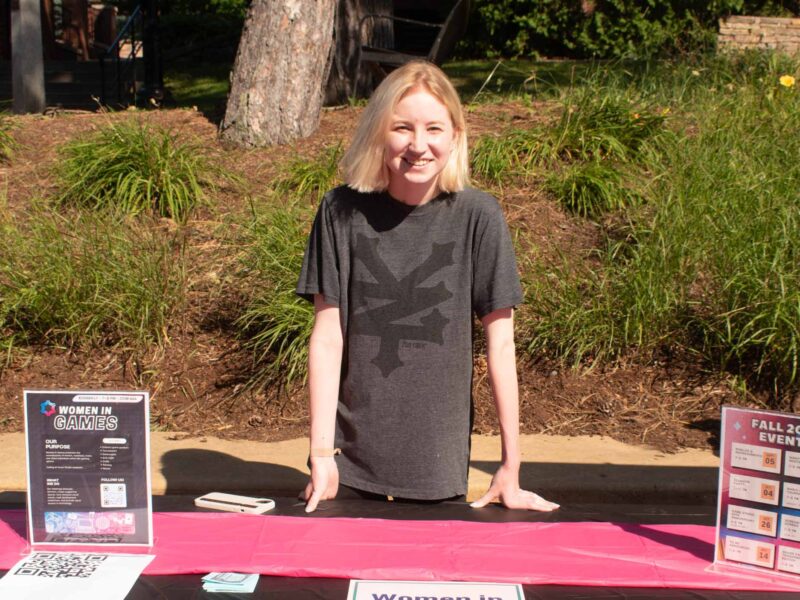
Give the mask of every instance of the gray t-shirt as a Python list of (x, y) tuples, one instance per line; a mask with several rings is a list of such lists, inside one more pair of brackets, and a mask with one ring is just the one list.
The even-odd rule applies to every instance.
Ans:
[(344, 345), (335, 442), (343, 451), (337, 458), (341, 483), (366, 491), (404, 498), (441, 499), (466, 493), (472, 411), (472, 312), (481, 317), (497, 309), (511, 307), (523, 300), (510, 236), (500, 207), (494, 197), (473, 189), (442, 195), (418, 207), (406, 206), (385, 193), (360, 193), (342, 185), (328, 193), (322, 201), (311, 232), (296, 293), (312, 301), (314, 294), (321, 294), (327, 303), (339, 306)]

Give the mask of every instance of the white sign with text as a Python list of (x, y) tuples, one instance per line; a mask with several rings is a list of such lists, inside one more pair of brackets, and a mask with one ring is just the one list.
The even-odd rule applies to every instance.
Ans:
[(418, 600), (422, 598), (426, 600), (524, 600), (524, 593), (521, 584), (473, 582), (434, 582), (352, 580), (349, 587), (348, 600)]

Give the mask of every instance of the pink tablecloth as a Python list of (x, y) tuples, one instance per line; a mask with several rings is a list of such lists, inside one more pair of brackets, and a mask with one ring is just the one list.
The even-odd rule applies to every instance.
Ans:
[[(158, 513), (154, 515), (155, 558), (144, 573), (153, 575), (234, 571), (283, 576), (413, 580), (452, 580), (508, 582), (535, 584), (749, 590), (799, 589), (790, 582), (735, 576), (706, 571), (713, 558), (714, 528), (694, 525), (642, 525), (586, 522), (574, 523), (484, 523), (457, 521), (402, 521), (373, 519), (260, 516), (219, 513)], [(0, 568), (9, 569), (26, 551), (26, 540), (17, 533), (24, 531), (24, 511), (0, 511)]]

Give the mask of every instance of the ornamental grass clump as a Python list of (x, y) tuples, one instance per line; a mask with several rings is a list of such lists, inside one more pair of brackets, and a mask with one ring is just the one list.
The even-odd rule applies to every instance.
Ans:
[(13, 126), (11, 119), (6, 115), (0, 113), (0, 161), (5, 162), (9, 161), (12, 157), (17, 148), (18, 145), (11, 133)]
[(498, 134), (488, 134), (478, 137), (470, 153), (470, 168), (472, 174), (489, 184), (501, 184), (515, 177), (529, 178), (536, 175), (538, 168), (542, 165), (547, 149), (546, 143), (547, 137), (545, 132), (539, 129), (515, 129)]
[(305, 200), (317, 205), (325, 193), (336, 185), (338, 174), (338, 164), (343, 152), (341, 144), (324, 148), (321, 156), (313, 158), (295, 158), (286, 168), (286, 173), (278, 178), (272, 187), (274, 192), (281, 196), (283, 200)]
[(498, 135), (485, 135), (478, 137), (470, 153), (470, 170), (472, 175), (489, 184), (500, 184), (510, 176), (518, 162), (517, 148), (512, 144), (508, 134)]
[(302, 263), (306, 243), (313, 218), (313, 211), (303, 203), (294, 202), (287, 205), (266, 207), (262, 212), (256, 212), (245, 236), (246, 250), (242, 264), (252, 283), (248, 301), (236, 323), (245, 344), (253, 353), (255, 370), (248, 386), (252, 389), (261, 388), (268, 383), (277, 381), (280, 385), (289, 385), (296, 381), (305, 379), (307, 371), (308, 347), (314, 316), (313, 305), (294, 294)]
[(178, 313), (184, 300), (185, 279), (182, 242), (167, 231), (149, 224), (92, 213), (64, 216), (50, 210), (38, 209), (23, 221), (18, 217), (14, 221), (7, 212), (0, 216), (0, 338), (20, 344), (41, 344), (60, 347), (79, 347), (120, 345), (127, 348), (140, 348), (152, 343), (165, 344), (168, 338), (170, 320)]
[(200, 148), (180, 141), (168, 131), (132, 120), (109, 124), (91, 136), (67, 143), (60, 151), (61, 161), (57, 171), (60, 192), (57, 196), (57, 202), (62, 205), (70, 205), (102, 209), (123, 214), (140, 214), (148, 212), (184, 223), (195, 207), (206, 200), (205, 189), (214, 188), (214, 175), (222, 172), (211, 166)]
[(583, 217), (596, 217), (602, 214), (622, 209), (638, 203), (640, 198), (626, 182), (621, 169), (609, 161), (597, 160), (570, 164), (553, 172), (545, 181), (545, 189), (557, 197), (566, 210)]
[(559, 122), (550, 133), (549, 145), (552, 158), (571, 160), (612, 159), (636, 161), (638, 152), (646, 142), (657, 137), (663, 132), (667, 111), (658, 112), (647, 106), (638, 107), (635, 103), (608, 90), (586, 90), (581, 92), (576, 101), (566, 103)]

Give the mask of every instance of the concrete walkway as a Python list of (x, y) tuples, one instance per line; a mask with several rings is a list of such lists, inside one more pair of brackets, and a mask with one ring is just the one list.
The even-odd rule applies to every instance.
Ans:
[[(522, 456), (521, 485), (557, 502), (595, 502), (712, 504), (716, 499), (718, 458), (709, 450), (688, 450), (673, 454), (666, 454), (649, 448), (627, 445), (605, 437), (579, 436), (523, 435), (521, 439)], [(306, 483), (308, 471), (306, 465), (308, 442), (306, 438), (273, 443), (185, 437), (179, 434), (158, 432), (151, 435), (152, 490), (154, 494), (200, 494), (216, 491), (283, 496), (296, 494)], [(487, 489), (500, 457), (500, 439), (494, 436), (473, 436), (468, 500), (476, 499)], [(4, 458), (0, 463), (0, 491), (18, 492), (26, 489), (26, 453), (23, 433), (0, 434)]]

